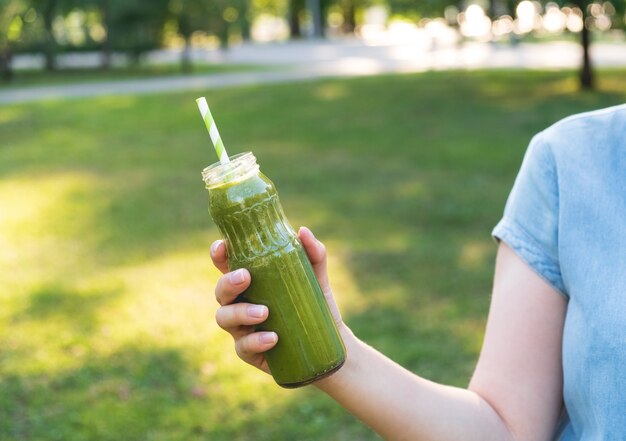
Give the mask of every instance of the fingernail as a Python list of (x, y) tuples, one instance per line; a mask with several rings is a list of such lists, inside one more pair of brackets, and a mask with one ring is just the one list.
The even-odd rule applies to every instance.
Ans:
[(247, 312), (250, 317), (260, 318), (264, 316), (267, 310), (267, 307), (263, 305), (251, 305), (247, 308)]
[(231, 282), (238, 285), (239, 284), (243, 283), (245, 279), (245, 270), (241, 269), (240, 269), (231, 273), (230, 278)]
[(305, 227), (305, 228), (310, 236), (312, 238), (319, 244), (321, 244), (321, 242), (315, 235), (311, 230)]
[(265, 332), (267, 333), (263, 333), (260, 335), (260, 339), (261, 343), (267, 344), (274, 343), (277, 341), (277, 334), (272, 332)]
[(217, 249), (221, 242), (220, 240), (217, 240), (213, 242), (210, 248), (211, 254), (213, 255), (215, 254)]

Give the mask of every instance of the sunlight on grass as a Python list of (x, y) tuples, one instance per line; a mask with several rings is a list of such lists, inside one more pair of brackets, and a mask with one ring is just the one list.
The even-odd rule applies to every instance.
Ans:
[(69, 172), (60, 174), (41, 174), (33, 176), (21, 176), (0, 182), (0, 198), (3, 202), (0, 214), (0, 258), (4, 268), (8, 269), (0, 280), (8, 291), (44, 283), (53, 275), (71, 272), (79, 259), (89, 252), (88, 236), (81, 236), (87, 227), (93, 223), (97, 208), (103, 202), (97, 198), (89, 198), (89, 203), (85, 204), (83, 190), (97, 184), (97, 176), (82, 172)]
[[(482, 347), (484, 336), (485, 327), (484, 320), (459, 320), (451, 321), (449, 325), (450, 327), (450, 332), (460, 341), (462, 346), (466, 352), (475, 354), (479, 353)], [(460, 384), (460, 386), (464, 386), (464, 384)]]
[(328, 269), (329, 275), (336, 301), (343, 315), (358, 314), (362, 312), (369, 306), (371, 302), (363, 296), (358, 288), (358, 284), (348, 267), (340, 257), (341, 244), (332, 241), (326, 243), (328, 253)]
[(469, 241), (463, 245), (459, 253), (458, 264), (463, 270), (472, 270), (477, 269), (487, 264), (487, 260), (491, 259), (495, 245), (493, 241), (486, 240), (484, 241)]
[(390, 192), (397, 196), (395, 197), (412, 199), (417, 198), (423, 198), (426, 194), (426, 186), (424, 182), (412, 178), (400, 182), (394, 186), (394, 187)]
[(8, 106), (2, 106), (0, 109), (0, 125), (18, 120), (24, 116), (25, 109), (6, 107)]
[[(537, 85), (531, 90), (529, 95), (520, 100), (520, 96), (516, 95), (510, 93), (510, 84), (499, 82), (486, 82), (481, 85), (481, 92), (489, 97), (500, 100), (508, 105), (519, 106), (525, 102), (532, 103), (533, 98), (540, 97), (544, 97), (575, 93), (580, 88), (578, 79), (573, 76), (567, 77), (556, 77), (550, 80)], [(513, 71), (510, 76), (520, 78), (525, 75), (525, 71)]]
[(128, 265), (115, 269), (99, 277), (119, 279), (123, 281), (127, 291), (133, 293), (132, 301), (126, 300), (119, 305), (109, 304), (110, 311), (104, 311), (105, 315), (111, 317), (110, 323), (114, 325), (116, 340), (131, 341), (137, 338), (151, 340), (154, 344), (195, 345), (202, 346), (208, 337), (215, 333), (217, 327), (211, 318), (215, 308), (215, 300), (211, 287), (215, 285), (219, 273), (210, 263), (207, 247), (189, 252), (182, 251), (166, 253), (153, 260), (148, 260), (138, 265)]
[(138, 100), (136, 96), (131, 95), (127, 96), (118, 95), (111, 97), (101, 97), (98, 101), (98, 107), (104, 110), (119, 110), (130, 109), (137, 105)]
[(321, 100), (326, 101), (332, 101), (340, 98), (344, 98), (347, 93), (346, 88), (339, 84), (324, 84), (318, 86), (314, 92), (315, 96)]

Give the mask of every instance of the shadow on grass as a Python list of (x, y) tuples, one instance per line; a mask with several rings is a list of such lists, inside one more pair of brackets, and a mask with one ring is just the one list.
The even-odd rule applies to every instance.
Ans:
[(114, 300), (122, 294), (120, 290), (107, 290), (89, 291), (75, 290), (59, 285), (50, 285), (41, 287), (30, 294), (24, 309), (14, 314), (12, 319), (13, 325), (25, 321), (50, 321), (69, 325), (74, 331), (83, 334), (93, 332), (99, 325), (97, 318), (97, 314), (100, 307)]
[[(167, 418), (176, 408), (183, 407), (195, 399), (192, 394), (192, 384), (188, 365), (179, 350), (166, 348), (153, 349), (130, 346), (119, 350), (107, 357), (88, 357), (76, 368), (54, 374), (3, 377), (0, 393), (0, 438), (5, 439), (71, 439), (130, 440), (159, 439), (158, 433), (167, 423)], [(68, 434), (74, 434), (77, 438), (67, 438)]]

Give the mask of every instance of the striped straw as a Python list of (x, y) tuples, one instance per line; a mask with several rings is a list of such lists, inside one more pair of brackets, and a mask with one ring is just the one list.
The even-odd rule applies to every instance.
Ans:
[(199, 97), (196, 101), (202, 117), (209, 132), (211, 139), (220, 162), (222, 165), (227, 164), (230, 162), (229, 158), (222, 141), (214, 120), (212, 116), (207, 103), (205, 97)]

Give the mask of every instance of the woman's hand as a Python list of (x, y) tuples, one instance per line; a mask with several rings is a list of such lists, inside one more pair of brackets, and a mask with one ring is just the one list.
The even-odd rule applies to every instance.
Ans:
[[(270, 312), (266, 306), (247, 303), (234, 303), (238, 295), (242, 293), (250, 285), (251, 279), (250, 273), (244, 268), (228, 273), (228, 257), (224, 241), (218, 240), (211, 245), (211, 257), (215, 266), (224, 274), (218, 281), (215, 291), (216, 299), (221, 306), (216, 313), (216, 320), (218, 325), (234, 337), (236, 354), (244, 361), (270, 374), (270, 372), (263, 353), (275, 346), (278, 340), (277, 334), (273, 332), (254, 332), (254, 327), (266, 320)], [(345, 331), (342, 319), (333, 297), (328, 278), (326, 260), (326, 250), (324, 245), (314, 237), (313, 233), (306, 226), (299, 229), (298, 235), (310, 260), (316, 276), (328, 303), (334, 318), (340, 330)]]

